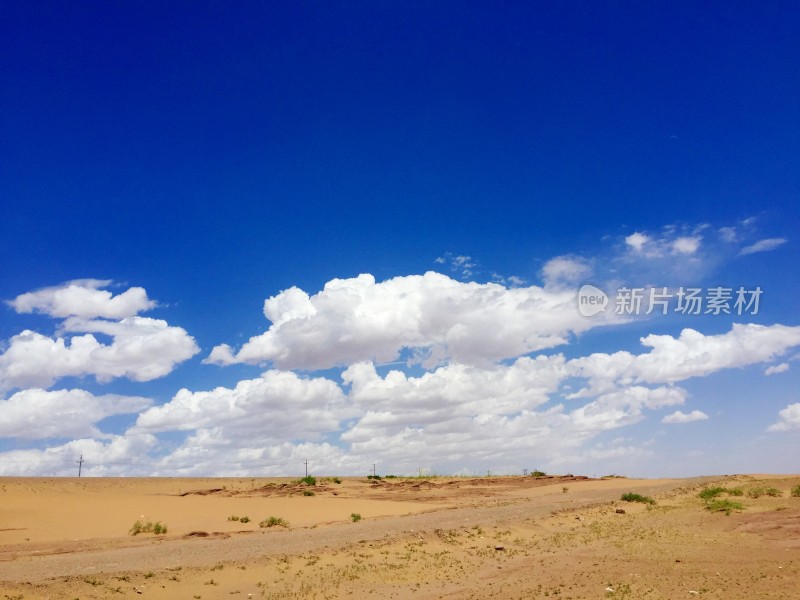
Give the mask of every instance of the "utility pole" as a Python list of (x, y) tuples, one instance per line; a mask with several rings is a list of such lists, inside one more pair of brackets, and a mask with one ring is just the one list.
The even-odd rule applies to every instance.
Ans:
[(528, 469), (526, 468), (527, 469), (523, 469), (523, 475), (526, 476), (528, 475)]
[(307, 458), (304, 462), (305, 466), (305, 476), (308, 477), (308, 460)]
[(377, 464), (373, 463), (373, 467), (372, 471), (373, 477), (374, 478), (376, 474), (376, 465)]
[(83, 464), (84, 460), (81, 453), (79, 461), (75, 461), (79, 466), (79, 470), (78, 475), (79, 479), (81, 476), (82, 466), (82, 462)]

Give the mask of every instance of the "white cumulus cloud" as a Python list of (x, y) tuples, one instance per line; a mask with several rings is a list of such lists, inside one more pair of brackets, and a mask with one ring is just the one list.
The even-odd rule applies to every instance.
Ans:
[[(101, 288), (112, 284), (110, 280), (82, 279), (24, 294), (7, 303), (19, 313), (36, 312), (63, 319), (54, 338), (27, 329), (9, 339), (0, 358), (0, 391), (28, 387), (48, 388), (59, 378), (93, 376), (100, 382), (107, 382), (115, 378), (126, 377), (136, 381), (148, 381), (169, 374), (177, 365), (198, 353), (199, 348), (192, 337), (182, 328), (168, 325), (167, 321), (137, 316), (138, 312), (152, 308), (157, 304), (148, 298), (144, 288), (133, 287), (115, 296)], [(105, 337), (112, 338), (107, 344)]]
[(743, 367), (771, 360), (775, 357), (800, 344), (800, 328), (780, 325), (734, 324), (728, 333), (708, 336), (689, 328), (683, 330), (678, 338), (667, 335), (649, 335), (641, 339), (643, 345), (652, 348), (650, 352), (638, 355), (627, 352), (618, 352), (611, 354), (598, 353), (570, 361), (569, 367), (572, 374), (589, 379), (591, 389), (582, 390), (574, 396), (593, 395), (619, 386), (635, 383), (672, 383), (694, 377), (704, 376), (722, 369)]
[[(64, 322), (63, 331), (84, 334), (52, 338), (27, 329), (10, 339), (7, 350), (0, 356), (0, 389), (11, 389), (17, 387), (49, 387), (59, 378), (70, 376), (80, 377), (90, 375), (103, 383), (122, 376), (137, 381), (147, 381), (161, 377), (171, 372), (177, 364), (190, 358), (200, 351), (192, 337), (182, 328), (168, 325), (166, 321), (140, 317), (130, 317), (120, 321), (88, 320), (73, 317)], [(110, 344), (102, 343), (92, 333), (99, 333), (113, 337)]]
[(776, 365), (772, 365), (766, 368), (764, 372), (766, 376), (771, 376), (771, 375), (784, 373), (789, 371), (790, 366), (787, 362), (783, 362)]
[(636, 251), (641, 252), (644, 248), (647, 243), (650, 242), (650, 237), (646, 235), (639, 232), (635, 232), (625, 238), (625, 243)]
[(109, 291), (101, 289), (112, 284), (112, 280), (81, 279), (19, 295), (8, 303), (17, 313), (40, 313), (59, 318), (74, 316), (86, 318), (122, 319), (156, 307), (156, 303), (148, 298), (145, 290), (140, 287), (133, 287), (115, 296)]
[(679, 237), (672, 242), (672, 246), (673, 252), (677, 253), (690, 255), (696, 253), (700, 247), (701, 237), (682, 236), (684, 237)]
[[(567, 360), (561, 355), (522, 356), (509, 364), (469, 364), (452, 362), (416, 376), (394, 369), (382, 375), (372, 361), (352, 363), (341, 375), (347, 394), (341, 424), (337, 429), (333, 420), (318, 419), (331, 430), (317, 433), (315, 446), (306, 446), (306, 451), (320, 453), (319, 464), (340, 472), (365, 471), (375, 461), (398, 473), (415, 472), (420, 468), (484, 469), (501, 465), (524, 465), (534, 455), (540, 464), (563, 464), (566, 456), (578, 461), (587, 455), (585, 445), (600, 434), (633, 425), (645, 419), (649, 411), (685, 405), (688, 392), (676, 382), (769, 360), (800, 342), (800, 327), (735, 325), (728, 333), (710, 336), (686, 329), (678, 336), (647, 336), (641, 340), (648, 350), (637, 355), (626, 352), (593, 355)], [(172, 428), (199, 427), (176, 452), (163, 459), (158, 468), (200, 473), (190, 457), (197, 456), (209, 468), (228, 455), (232, 457), (228, 472), (250, 465), (259, 472), (272, 472), (281, 459), (294, 460), (301, 457), (297, 450), (301, 442), (290, 437), (294, 426), (287, 422), (279, 435), (260, 421), (265, 410), (241, 409), (251, 404), (234, 400), (235, 390), (176, 394), (169, 409), (152, 408), (139, 418), (138, 431), (162, 431)], [(666, 424), (700, 419), (700, 411), (676, 412), (664, 418)], [(242, 433), (249, 414), (265, 430), (262, 437)], [(574, 394), (566, 388), (582, 378), (588, 385)], [(334, 449), (323, 444), (332, 435), (343, 445)], [(158, 415), (156, 426), (148, 420)]]
[(551, 259), (547, 262), (542, 269), (542, 277), (546, 285), (574, 285), (581, 282), (591, 275), (592, 271), (591, 267), (588, 261), (580, 257), (562, 256)]
[(91, 438), (84, 438), (73, 440), (61, 445), (43, 449), (17, 450), (0, 453), (0, 476), (12, 475), (17, 476), (76, 476), (78, 467), (77, 460), (82, 456), (85, 462), (82, 466), (82, 475), (99, 477), (128, 476), (132, 474), (152, 475), (152, 465), (144, 457), (158, 446), (158, 441), (154, 435), (114, 435), (102, 440)]
[(270, 440), (289, 441), (295, 439), (314, 439), (325, 433), (338, 430), (341, 419), (351, 415), (340, 387), (331, 380), (323, 378), (304, 379), (292, 372), (270, 370), (257, 379), (239, 381), (234, 388), (219, 387), (209, 391), (190, 391), (182, 388), (167, 404), (152, 408), (140, 414), (132, 431), (151, 433), (175, 430), (213, 430), (229, 438), (239, 437), (263, 444)]
[(701, 411), (695, 410), (689, 413), (684, 413), (679, 410), (662, 418), (662, 423), (669, 424), (681, 424), (702, 420), (706, 420), (710, 417)]
[(633, 424), (642, 419), (644, 411), (684, 403), (686, 391), (674, 386), (653, 388), (638, 386), (616, 389), (585, 404), (571, 408), (560, 403), (550, 405), (551, 400), (558, 399), (560, 387), (569, 374), (564, 356), (519, 358), (512, 364), (482, 368), (452, 364), (418, 377), (411, 377), (394, 370), (381, 378), (370, 364), (353, 365), (342, 376), (351, 386), (350, 397), (363, 415), (340, 437), (350, 445), (350, 454), (376, 457), (411, 471), (420, 467), (420, 457), (434, 457), (456, 465), (465, 461), (473, 465), (516, 464), (532, 455), (543, 461), (554, 461), (565, 452), (573, 453), (585, 442), (600, 433)]
[(794, 403), (779, 411), (779, 421), (768, 427), (767, 431), (774, 432), (796, 431), (800, 431), (800, 403)]
[(84, 390), (78, 389), (48, 391), (34, 388), (17, 392), (6, 400), (0, 400), (0, 437), (26, 439), (97, 437), (102, 434), (95, 426), (97, 422), (109, 416), (136, 413), (151, 406), (152, 401), (147, 398), (111, 394), (96, 396)]
[(391, 371), (384, 377), (380, 377), (372, 363), (359, 363), (348, 368), (342, 375), (344, 382), (351, 385), (349, 397), (365, 415), (358, 423), (361, 428), (368, 424), (378, 424), (380, 428), (396, 430), (409, 426), (438, 423), (461, 417), (511, 414), (533, 409), (547, 402), (567, 374), (563, 355), (541, 356), (535, 358), (521, 357), (510, 366), (498, 365), (484, 368), (460, 364), (450, 364), (418, 377), (410, 377), (397, 370)]
[(154, 462), (150, 472), (156, 476), (206, 476), (211, 473), (221, 476), (241, 477), (248, 476), (284, 476), (288, 473), (303, 473), (307, 459), (310, 475), (368, 474), (373, 463), (368, 459), (356, 457), (337, 446), (326, 442), (317, 443), (305, 441), (292, 442), (288, 441), (263, 444), (249, 438), (229, 437), (217, 429), (201, 429), (189, 437), (177, 450)]
[(546, 290), (536, 286), (509, 289), (494, 283), (463, 283), (433, 271), (421, 276), (398, 277), (377, 283), (372, 275), (364, 274), (356, 278), (329, 281), (321, 292), (311, 296), (295, 287), (265, 301), (265, 313), (273, 323), (266, 332), (252, 338), (236, 352), (229, 345), (216, 346), (205, 362), (219, 364), (270, 362), (281, 369), (321, 369), (364, 361), (385, 362), (395, 360), (403, 349), (411, 349), (429, 357), (428, 365), (445, 360), (467, 364), (484, 364), (567, 343), (570, 334), (603, 324), (602, 319), (584, 319), (575, 309), (575, 290)]

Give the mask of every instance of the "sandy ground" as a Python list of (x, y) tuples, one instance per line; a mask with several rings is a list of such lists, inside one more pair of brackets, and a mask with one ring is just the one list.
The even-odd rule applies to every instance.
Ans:
[[(0, 479), (0, 600), (144, 597), (157, 599), (286, 598), (646, 598), (800, 598), (800, 498), (790, 496), (800, 477), (759, 475), (677, 480), (588, 479), (571, 477), (533, 477), (397, 479), (318, 479), (313, 487), (287, 479)], [(743, 505), (729, 514), (708, 511), (698, 492), (712, 484), (741, 490), (741, 496), (720, 495)], [(167, 534), (129, 534), (135, 521), (165, 523)], [(619, 497), (628, 491), (654, 497), (656, 504), (622, 502)], [(259, 527), (270, 516), (285, 520), (286, 526)], [(771, 487), (777, 489), (778, 497), (753, 492)]]

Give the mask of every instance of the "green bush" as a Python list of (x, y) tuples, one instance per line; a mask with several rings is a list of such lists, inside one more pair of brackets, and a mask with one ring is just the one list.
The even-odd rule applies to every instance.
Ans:
[(159, 522), (156, 522), (153, 526), (153, 533), (156, 535), (162, 535), (167, 533), (167, 527), (166, 525)]
[(357, 522), (361, 520), (362, 518), (360, 514), (358, 513), (351, 513), (351, 518), (352, 522)]
[(791, 489), (791, 496), (794, 497), (800, 497), (800, 485), (797, 485)]
[(714, 512), (725, 512), (726, 515), (730, 515), (733, 510), (743, 510), (744, 506), (739, 502), (726, 499), (722, 500), (716, 499), (707, 503), (706, 506), (707, 510)]
[(546, 473), (543, 471), (538, 470), (534, 470), (531, 474), (531, 476), (536, 477), (542, 477), (546, 476)]
[(243, 516), (240, 518), (240, 522), (243, 523), (248, 523), (250, 520), (251, 519), (247, 516)]
[(744, 491), (740, 488), (728, 488), (717, 486), (703, 489), (698, 495), (701, 499), (708, 501), (714, 499), (722, 494), (726, 494), (729, 496), (744, 496)]
[(653, 505), (657, 502), (652, 498), (648, 496), (644, 496), (636, 493), (629, 492), (622, 495), (621, 500), (628, 502), (636, 502), (648, 504)]
[(259, 527), (264, 528), (279, 526), (287, 528), (289, 527), (289, 523), (283, 519), (278, 517), (270, 516), (269, 518), (264, 520), (259, 523)]
[(748, 490), (748, 496), (751, 498), (756, 499), (764, 495), (772, 497), (782, 497), (782, 492), (778, 488), (772, 487), (759, 487)]
[(137, 520), (129, 530), (129, 534), (134, 536), (146, 531), (144, 522)]
[(305, 476), (299, 480), (299, 483), (304, 483), (305, 485), (314, 486), (316, 485), (316, 478), (312, 476)]
[(240, 517), (233, 515), (235, 516), (229, 516), (227, 520), (230, 522), (236, 522), (240, 521)]
[(303, 496), (315, 496), (315, 492), (314, 492), (310, 490), (304, 490), (303, 492)]
[(150, 521), (144, 522), (137, 520), (129, 531), (129, 534), (134, 536), (143, 533), (152, 533), (156, 535), (162, 535), (167, 533), (167, 525), (160, 522), (152, 522)]
[(698, 495), (702, 499), (707, 501), (715, 498), (720, 495), (726, 491), (726, 489), (722, 487), (717, 486), (715, 487), (709, 487), (702, 490)]
[(337, 484), (341, 484), (342, 482), (342, 480), (338, 477), (334, 477), (333, 480), (334, 483)]
[(367, 479), (377, 480), (381, 480), (381, 476), (377, 475), (369, 475), (368, 474)]

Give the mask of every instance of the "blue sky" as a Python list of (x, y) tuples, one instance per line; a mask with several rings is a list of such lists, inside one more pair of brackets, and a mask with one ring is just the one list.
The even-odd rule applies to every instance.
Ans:
[[(523, 468), (592, 474), (673, 475), (753, 471), (795, 471), (800, 427), (797, 232), (800, 215), (800, 11), (794, 3), (506, 3), (500, 8), (477, 2), (232, 3), (10, 3), (0, 6), (0, 254), (0, 474), (70, 475), (82, 453), (88, 475), (271, 475), (299, 473), (306, 457), (318, 473), (411, 472), (520, 472)], [(762, 290), (758, 313), (686, 315), (673, 310), (680, 288)], [(625, 287), (672, 294), (668, 315), (615, 315), (616, 290)], [(588, 318), (578, 312), (577, 291), (586, 282), (606, 291), (607, 312)]]

